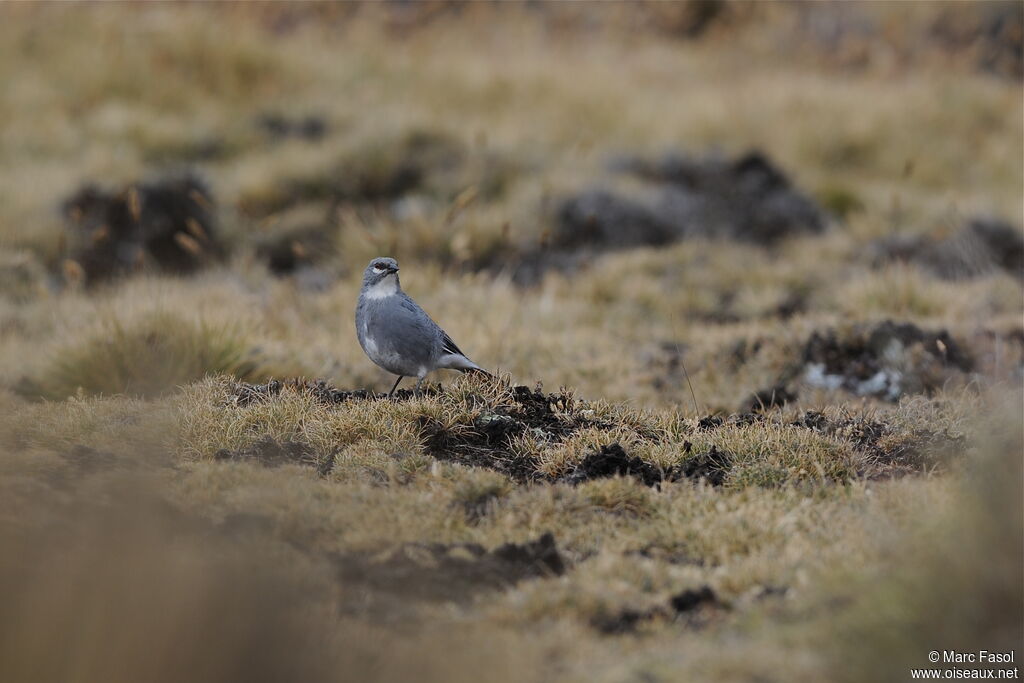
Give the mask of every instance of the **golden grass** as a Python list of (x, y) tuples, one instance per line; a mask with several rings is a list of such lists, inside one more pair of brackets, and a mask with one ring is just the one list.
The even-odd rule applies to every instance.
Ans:
[(102, 321), (81, 340), (53, 351), (53, 360), (37, 379), (29, 380), (26, 392), (58, 400), (74, 395), (116, 395), (154, 396), (172, 391), (209, 374), (229, 374), (242, 379), (258, 380), (264, 377), (258, 361), (239, 330), (180, 318), (172, 314), (157, 311), (126, 324), (115, 318)]

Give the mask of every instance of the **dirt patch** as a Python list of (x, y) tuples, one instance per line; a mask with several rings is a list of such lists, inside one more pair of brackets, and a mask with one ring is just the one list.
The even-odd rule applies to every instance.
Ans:
[(69, 239), (64, 275), (69, 279), (83, 278), (90, 284), (147, 268), (173, 273), (191, 273), (222, 254), (217, 240), (213, 197), (207, 186), (195, 176), (185, 175), (129, 185), (117, 191), (109, 191), (87, 184), (62, 204)]
[(1020, 279), (1024, 279), (1024, 235), (1020, 228), (1000, 219), (988, 218), (973, 218), (961, 229), (950, 235), (898, 235), (877, 241), (871, 246), (870, 257), (876, 266), (895, 261), (917, 264), (940, 277), (951, 280), (966, 279), (1001, 271), (1006, 272)]
[(599, 616), (591, 620), (591, 625), (600, 632), (607, 635), (621, 635), (635, 632), (642, 624), (658, 620), (668, 620), (681, 623), (691, 628), (700, 628), (704, 626), (719, 613), (729, 609), (728, 605), (720, 600), (712, 588), (706, 585), (694, 589), (687, 589), (671, 597), (665, 604), (642, 610), (628, 608), (614, 614)]
[(941, 388), (952, 378), (962, 377), (974, 369), (974, 359), (944, 330), (925, 330), (913, 324), (885, 321), (873, 326), (860, 325), (841, 335), (835, 330), (813, 333), (804, 346), (800, 365), (781, 381), (785, 385), (798, 377), (811, 386), (828, 389), (844, 389), (860, 396), (870, 396), (894, 401), (904, 394), (933, 392)]
[(436, 459), (455, 462), (465, 465), (492, 469), (508, 475), (519, 482), (536, 478), (535, 461), (528, 456), (514, 452), (510, 447), (510, 439), (522, 433), (526, 428), (524, 424), (508, 416), (494, 416), (486, 421), (463, 428), (450, 429), (429, 418), (420, 418), (418, 422), (421, 437), (427, 452)]
[(78, 443), (65, 453), (61, 453), (61, 457), (67, 464), (71, 475), (75, 478), (106, 470), (112, 469), (119, 460), (112, 452), (102, 451)]
[(465, 602), (480, 592), (508, 587), (529, 579), (561, 576), (567, 571), (567, 564), (557, 546), (554, 536), (550, 532), (523, 544), (509, 543), (488, 551), (478, 544), (405, 544), (380, 559), (354, 554), (334, 554), (331, 558), (343, 587), (354, 586), (371, 604), (362, 607), (372, 613), (372, 603), (382, 599)]
[[(679, 467), (680, 476), (696, 481), (702, 480), (713, 486), (720, 486), (725, 483), (734, 459), (733, 455), (726, 451), (720, 451), (714, 444), (709, 451), (692, 455), (683, 463)], [(692, 445), (688, 442), (684, 442), (683, 450), (687, 455), (691, 453)]]
[(137, 472), (149, 463), (137, 459), (120, 456), (112, 452), (98, 449), (81, 444), (76, 444), (64, 451), (56, 453), (60, 460), (60, 466), (48, 470), (45, 475), (46, 481), (55, 489), (68, 492), (79, 492), (85, 480), (115, 474), (124, 474)]
[(655, 486), (667, 481), (672, 482), (687, 479), (694, 481), (704, 481), (713, 486), (721, 486), (725, 481), (732, 463), (732, 456), (713, 447), (708, 453), (691, 454), (692, 445), (686, 442), (683, 447), (684, 453), (690, 456), (683, 463), (667, 468), (661, 468), (630, 455), (616, 442), (587, 455), (569, 474), (558, 480), (574, 486), (591, 480), (616, 476), (632, 476), (647, 486)]
[(636, 478), (647, 486), (653, 486), (664, 480), (667, 473), (635, 456), (629, 456), (618, 443), (613, 443), (587, 455), (562, 481), (571, 485), (576, 485), (593, 479), (617, 476), (631, 476)]
[(710, 587), (705, 585), (695, 590), (689, 589), (675, 595), (670, 599), (669, 603), (676, 613), (683, 614), (691, 613), (705, 606), (721, 606), (722, 604), (718, 599), (716, 594)]

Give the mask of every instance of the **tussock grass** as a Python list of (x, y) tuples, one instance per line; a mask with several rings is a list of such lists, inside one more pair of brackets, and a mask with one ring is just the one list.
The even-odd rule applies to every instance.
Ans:
[(775, 486), (785, 483), (808, 482), (847, 482), (865, 469), (867, 455), (856, 452), (850, 443), (794, 427), (770, 424), (759, 424), (747, 426), (724, 427), (705, 437), (695, 437), (694, 453), (699, 454), (712, 446), (732, 454), (734, 459), (728, 478), (728, 484), (735, 487), (758, 486)]
[[(381, 482), (395, 482), (434, 457), (463, 466), (493, 469), (523, 481), (562, 481), (589, 457), (608, 447), (620, 447), (671, 481), (693, 463), (697, 473), (706, 457), (714, 468), (724, 468), (722, 479), (729, 488), (824, 486), (870, 476), (889, 476), (891, 464), (879, 460), (879, 454), (914, 453), (912, 461), (893, 460), (904, 469), (936, 464), (949, 456), (941, 439), (961, 438), (942, 416), (910, 418), (920, 407), (904, 412), (903, 427), (886, 427), (874, 412), (858, 416), (835, 411), (820, 418), (837, 426), (830, 430), (770, 417), (706, 427), (672, 414), (659, 414), (585, 402), (570, 396), (547, 396), (555, 411), (539, 422), (524, 410), (506, 376), (496, 381), (467, 375), (436, 393), (409, 400), (393, 401), (380, 398), (351, 398), (335, 404), (327, 403), (299, 383), (284, 383), (279, 394), (238, 403), (236, 379), (213, 377), (186, 389), (176, 403), (181, 429), (178, 450), (186, 458), (205, 461), (223, 450), (245, 450), (264, 439), (305, 444), (316, 453), (318, 462), (330, 462), (330, 473), (343, 478), (350, 469), (372, 470)], [(631, 499), (632, 480), (621, 485), (595, 484), (595, 506), (616, 508), (619, 492), (625, 496), (623, 508), (634, 512), (644, 507)], [(507, 491), (507, 480), (483, 478), (459, 495), (468, 507)]]
[(167, 312), (156, 311), (125, 321), (112, 317), (100, 321), (80, 339), (54, 349), (49, 365), (23, 386), (25, 393), (58, 400), (71, 396), (124, 394), (144, 397), (161, 395), (210, 374), (230, 374), (241, 379), (261, 379), (266, 375), (249, 341), (241, 330), (235, 327), (192, 320)]

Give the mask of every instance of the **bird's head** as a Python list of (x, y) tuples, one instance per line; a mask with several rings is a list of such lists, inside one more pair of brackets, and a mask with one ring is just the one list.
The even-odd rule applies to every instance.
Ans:
[(383, 283), (394, 284), (397, 288), (398, 280), (398, 274), (399, 268), (396, 260), (389, 257), (378, 257), (370, 261), (363, 274), (363, 288), (369, 288)]

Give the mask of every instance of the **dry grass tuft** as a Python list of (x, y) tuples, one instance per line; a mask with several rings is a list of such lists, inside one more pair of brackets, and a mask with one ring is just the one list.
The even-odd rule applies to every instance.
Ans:
[(23, 393), (58, 400), (71, 396), (108, 395), (122, 394), (147, 397), (159, 396), (208, 375), (227, 374), (243, 379), (258, 380), (267, 374), (245, 333), (238, 327), (192, 320), (170, 313), (157, 311), (124, 321), (114, 317), (100, 321), (80, 339), (55, 349), (48, 365), (39, 375), (22, 385)]

